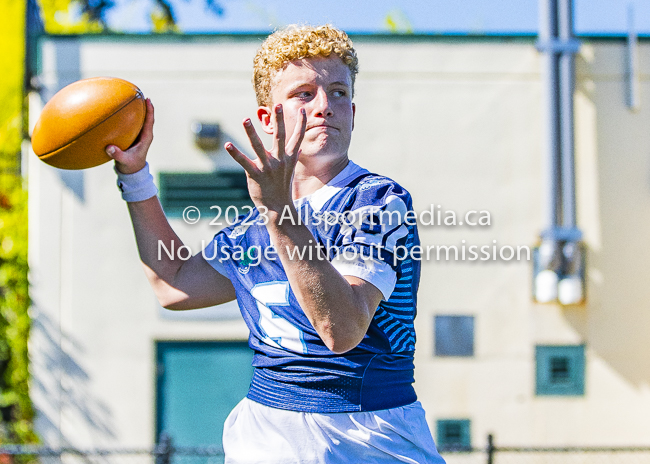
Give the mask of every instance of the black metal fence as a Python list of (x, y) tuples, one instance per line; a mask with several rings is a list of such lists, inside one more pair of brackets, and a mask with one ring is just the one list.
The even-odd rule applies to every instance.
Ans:
[(487, 463), (500, 464), (650, 464), (650, 448), (623, 447), (609, 448), (580, 448), (576, 447), (558, 448), (529, 448), (510, 447), (506, 448), (496, 448), (491, 455), (485, 450), (475, 450), (463, 452), (441, 452), (448, 464), (483, 464)]
[(523, 447), (497, 446), (492, 435), (487, 437), (487, 446), (483, 448), (448, 450), (440, 450), (448, 464), (650, 464), (650, 446), (604, 447), (582, 447), (578, 446), (556, 447)]
[(161, 443), (150, 449), (102, 449), (84, 450), (72, 448), (52, 448), (28, 445), (11, 445), (0, 446), (0, 464), (220, 464), (224, 462), (224, 453), (222, 447), (175, 447), (169, 438), (163, 437)]
[[(83, 450), (68, 448), (55, 449), (44, 447), (22, 445), (0, 446), (0, 464), (222, 464), (224, 460), (223, 450), (218, 447), (175, 447), (169, 439), (163, 439), (160, 444), (151, 449), (121, 449)], [(485, 448), (442, 450), (442, 454), (448, 464), (650, 464), (650, 446), (646, 447), (506, 447), (496, 446), (491, 436)]]

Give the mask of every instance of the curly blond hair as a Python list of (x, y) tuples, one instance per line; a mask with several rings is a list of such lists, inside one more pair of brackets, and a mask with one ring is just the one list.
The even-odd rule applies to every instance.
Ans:
[(346, 33), (330, 25), (318, 26), (303, 26), (291, 25), (268, 36), (259, 49), (254, 59), (254, 66), (253, 83), (257, 100), (258, 106), (271, 106), (271, 82), (276, 73), (284, 67), (290, 61), (317, 56), (328, 57), (333, 53), (340, 57), (343, 62), (350, 70), (353, 97), (355, 77), (358, 71), (358, 59), (352, 43)]

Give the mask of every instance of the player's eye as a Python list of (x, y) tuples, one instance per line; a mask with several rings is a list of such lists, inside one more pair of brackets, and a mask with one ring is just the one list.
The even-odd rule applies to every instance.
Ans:
[(312, 95), (313, 94), (309, 91), (300, 91), (295, 94), (296, 97), (302, 99), (307, 99), (311, 97)]
[(333, 91), (333, 95), (337, 97), (342, 97), (348, 94), (347, 93), (345, 90), (338, 89), (340, 90), (335, 90)]

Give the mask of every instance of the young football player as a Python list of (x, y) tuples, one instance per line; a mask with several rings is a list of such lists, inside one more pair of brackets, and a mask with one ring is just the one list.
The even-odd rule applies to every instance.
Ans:
[(130, 211), (140, 256), (152, 287), (163, 307), (180, 310), (205, 307), (237, 299), (250, 333), (249, 343), (254, 352), (254, 373), (248, 396), (232, 411), (225, 424), (223, 442), (227, 463), (442, 463), (413, 388), (416, 299), (421, 264), (406, 252), (419, 243), (416, 225), (406, 217), (412, 206), (410, 194), (390, 178), (373, 174), (350, 161), (348, 155), (355, 115), (354, 88), (358, 57), (347, 34), (331, 26), (303, 27), (292, 26), (268, 36), (255, 57), (253, 81), (259, 107), (256, 116), (264, 132), (273, 136), (273, 147), (265, 148), (249, 118), (242, 124), (257, 158), (251, 160), (230, 142), (224, 147), (247, 173), (249, 193), (256, 208), (236, 224), (217, 233), (204, 252), (183, 261), (157, 255), (158, 243), (181, 242), (165, 219), (145, 158), (153, 137), (153, 106), (148, 102), (147, 118), (138, 144), (124, 152), (112, 146), (106, 151), (115, 159), (118, 182)]

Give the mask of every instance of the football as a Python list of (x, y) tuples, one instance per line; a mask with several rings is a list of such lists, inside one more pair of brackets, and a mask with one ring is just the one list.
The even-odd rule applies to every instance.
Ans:
[(115, 145), (125, 151), (136, 139), (144, 123), (146, 108), (144, 96), (138, 87), (127, 81), (118, 78), (106, 77), (95, 77), (74, 82), (57, 92), (45, 105), (33, 130), (31, 141), (34, 152), (44, 162), (57, 168), (74, 170), (90, 168), (112, 160), (105, 152), (106, 145)]

